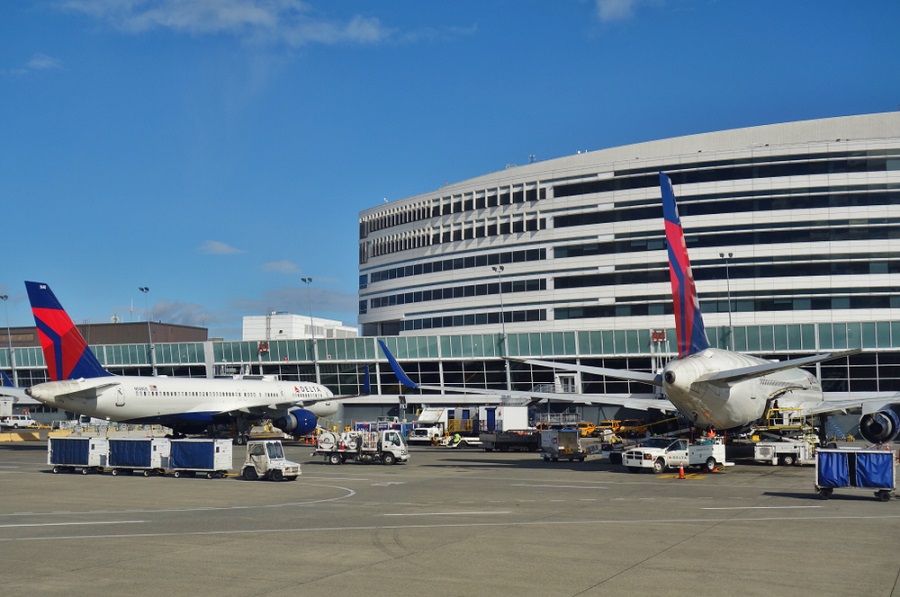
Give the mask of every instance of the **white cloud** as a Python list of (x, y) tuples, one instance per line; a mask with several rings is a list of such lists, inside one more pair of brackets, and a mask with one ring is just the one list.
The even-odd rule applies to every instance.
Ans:
[(624, 20), (633, 16), (635, 7), (642, 0), (596, 0), (597, 14), (601, 21), (606, 22)]
[(199, 249), (202, 253), (219, 255), (232, 254), (237, 254), (246, 253), (246, 251), (232, 246), (223, 242), (210, 240), (202, 244)]
[(280, 260), (265, 263), (262, 265), (263, 271), (287, 274), (297, 274), (301, 271), (299, 267), (296, 263), (286, 260)]
[(156, 29), (166, 29), (194, 34), (230, 34), (249, 41), (287, 44), (291, 46), (301, 46), (313, 43), (329, 44), (346, 43), (368, 44), (381, 41), (390, 36), (391, 31), (383, 27), (377, 18), (356, 15), (344, 22), (330, 20), (314, 16), (310, 8), (301, 0), (63, 0), (60, 5), (67, 9), (85, 14), (126, 32), (138, 33)]
[(25, 75), (31, 72), (45, 70), (62, 69), (62, 63), (59, 59), (37, 52), (21, 67), (7, 70), (0, 70), (0, 74), (7, 75)]

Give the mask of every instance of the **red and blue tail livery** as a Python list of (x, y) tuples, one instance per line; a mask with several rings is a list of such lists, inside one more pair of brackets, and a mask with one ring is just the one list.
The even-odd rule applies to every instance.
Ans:
[(705, 330), (683, 231), (671, 182), (667, 175), (660, 173), (660, 178), (669, 262), (676, 326), (676, 331), (679, 357), (683, 357), (703, 351), (710, 346)]
[(25, 281), (40, 342), (44, 355), (50, 380), (55, 381), (84, 378), (93, 378), (113, 375), (105, 370), (88, 347), (86, 342), (47, 284), (43, 283)]

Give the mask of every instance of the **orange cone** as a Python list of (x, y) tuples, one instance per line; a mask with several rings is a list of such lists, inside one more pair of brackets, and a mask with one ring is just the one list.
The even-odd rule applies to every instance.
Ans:
[(683, 479), (687, 478), (685, 476), (683, 464), (680, 464), (679, 469), (679, 473), (678, 477), (679, 479)]

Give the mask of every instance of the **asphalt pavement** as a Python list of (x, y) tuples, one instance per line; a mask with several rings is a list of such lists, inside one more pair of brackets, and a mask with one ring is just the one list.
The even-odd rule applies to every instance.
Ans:
[[(331, 466), (311, 456), (310, 446), (286, 445), (287, 457), (302, 463), (302, 477), (296, 482), (243, 481), (235, 477), (221, 479), (64, 474), (53, 475), (46, 464), (46, 442), (0, 443), (0, 554), (3, 594), (66, 595), (170, 595), (263, 596), (337, 595), (450, 597), (491, 595), (542, 596), (654, 595), (900, 595), (900, 498), (879, 502), (869, 490), (836, 490), (831, 500), (820, 500), (814, 489), (814, 466), (775, 467), (743, 461), (719, 473), (630, 474), (591, 455), (585, 462), (543, 462), (537, 454), (414, 447), (410, 463), (391, 466), (355, 463)], [(244, 458), (240, 448), (235, 447), (235, 471)]]

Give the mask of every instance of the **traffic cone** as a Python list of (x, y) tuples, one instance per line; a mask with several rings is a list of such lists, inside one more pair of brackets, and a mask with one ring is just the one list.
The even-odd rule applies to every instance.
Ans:
[(683, 464), (680, 464), (679, 469), (679, 473), (678, 477), (679, 479), (683, 479), (687, 478), (685, 476)]

